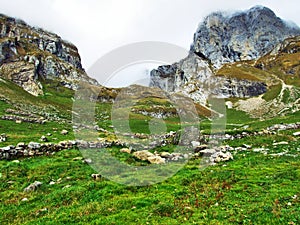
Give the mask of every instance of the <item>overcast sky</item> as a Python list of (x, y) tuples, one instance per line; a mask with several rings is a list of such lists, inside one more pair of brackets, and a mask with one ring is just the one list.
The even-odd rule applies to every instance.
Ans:
[(126, 44), (142, 41), (158, 41), (167, 42), (181, 46), (188, 49), (192, 41), (195, 30), (204, 17), (213, 11), (220, 10), (245, 10), (257, 5), (263, 5), (270, 8), (280, 17), (286, 20), (293, 21), (300, 26), (300, 5), (299, 0), (290, 0), (286, 1), (278, 0), (230, 0), (226, 1), (222, 0), (0, 0), (0, 5), (1, 13), (14, 17), (21, 18), (31, 25), (40, 27), (58, 34), (64, 39), (72, 42), (78, 47), (82, 60), (83, 66), (87, 69), (99, 58), (113, 49)]

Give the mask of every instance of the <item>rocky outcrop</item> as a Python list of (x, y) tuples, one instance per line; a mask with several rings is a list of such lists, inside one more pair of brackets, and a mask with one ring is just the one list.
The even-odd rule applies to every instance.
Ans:
[(204, 20), (199, 26), (195, 34), (193, 43), (190, 50), (203, 58), (210, 60), (213, 65), (217, 68), (220, 68), (223, 64), (238, 61), (256, 59), (271, 51), (274, 47), (285, 39), (293, 36), (300, 35), (300, 30), (298, 26), (288, 24), (276, 16), (274, 12), (266, 7), (256, 6), (247, 11), (235, 13), (230, 15), (220, 12), (213, 13), (206, 17)]
[(223, 98), (235, 97), (244, 98), (255, 96), (265, 93), (267, 90), (267, 85), (263, 82), (237, 79), (215, 76), (213, 70), (211, 69), (208, 61), (202, 59), (194, 53), (190, 53), (189, 56), (179, 62), (172, 65), (159, 66), (157, 70), (152, 70), (150, 74), (151, 78), (150, 86), (157, 87), (169, 92), (180, 92), (193, 99), (194, 101), (205, 105), (208, 97), (212, 95)]
[(212, 95), (219, 98), (227, 98), (231, 97), (246, 98), (261, 95), (267, 91), (267, 86), (265, 82), (259, 79), (255, 80), (244, 78), (240, 78), (221, 76), (215, 76), (215, 74), (222, 65), (239, 61), (258, 59), (269, 52), (280, 43), (287, 38), (300, 34), (300, 27), (289, 25), (275, 15), (270, 9), (263, 7), (254, 7), (247, 11), (236, 13), (230, 15), (225, 13), (217, 12), (207, 16), (199, 26), (194, 36), (194, 41), (191, 47), (189, 55), (184, 59), (174, 64), (161, 66), (156, 69), (151, 71), (151, 79), (150, 86), (158, 87), (169, 92), (180, 92), (202, 104), (206, 104), (209, 96)]
[(39, 28), (32, 27), (20, 20), (1, 15), (0, 16), (0, 76), (5, 78), (14, 82), (30, 93), (36, 96), (43, 94), (42, 84), (44, 80), (57, 80), (61, 85), (72, 89), (76, 89), (80, 80), (94, 85), (98, 85), (97, 81), (89, 77), (85, 72), (82, 66), (80, 56), (76, 47), (72, 44), (63, 40), (57, 35), (43, 30)]

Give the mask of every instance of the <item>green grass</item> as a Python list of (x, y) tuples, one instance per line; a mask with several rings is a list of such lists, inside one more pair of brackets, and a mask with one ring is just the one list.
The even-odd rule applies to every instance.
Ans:
[[(235, 160), (224, 164), (199, 170), (200, 159), (192, 160), (174, 176), (161, 183), (150, 186), (140, 187), (131, 187), (120, 185), (105, 179), (95, 181), (89, 176), (94, 172), (88, 165), (72, 159), (81, 155), (78, 150), (66, 150), (49, 157), (43, 157), (24, 159), (18, 164), (6, 161), (0, 161), (1, 175), (1, 203), (0, 208), (2, 213), (1, 224), (123, 224), (216, 224), (286, 224), (291, 221), (297, 224), (300, 220), (300, 202), (299, 197), (293, 200), (292, 196), (296, 195), (300, 196), (300, 164), (298, 159), (286, 156), (280, 157), (265, 156), (259, 153), (246, 152), (235, 154)], [(22, 189), (36, 180), (43, 182), (42, 187), (35, 192), (25, 193)], [(61, 178), (61, 182), (50, 186), (49, 181), (56, 181)], [(20, 200), (26, 197), (30, 201), (24, 202)], [(15, 181), (9, 185), (7, 181)], [(63, 188), (70, 184), (70, 188)], [(46, 212), (41, 210), (47, 208)]]
[[(201, 169), (201, 158), (193, 158), (173, 176), (160, 183), (141, 187), (131, 187), (112, 182), (104, 178), (96, 181), (91, 178), (91, 173), (97, 173), (87, 164), (73, 159), (82, 155), (81, 151), (74, 149), (61, 151), (53, 155), (20, 159), (20, 163), (4, 160), (0, 161), (0, 224), (167, 224), (300, 224), (300, 158), (292, 156), (299, 154), (300, 139), (292, 136), (293, 131), (281, 131), (274, 135), (252, 136), (222, 143), (238, 148), (244, 144), (251, 145), (255, 148), (264, 147), (269, 149), (267, 155), (250, 150), (233, 153), (235, 160)], [(68, 110), (59, 122), (49, 121), (42, 125), (26, 123), (17, 124), (12, 121), (0, 120), (0, 130), (8, 135), (8, 142), (0, 143), (0, 147), (20, 142), (39, 141), (40, 136), (52, 133), (48, 140), (54, 142), (75, 138), (69, 122), (71, 115)], [(5, 96), (20, 104), (23, 100), (34, 109), (54, 105), (56, 109), (51, 109), (58, 114), (70, 109), (72, 92), (64, 88), (56, 87), (55, 83), (45, 83), (45, 96), (38, 97), (28, 96), (18, 87), (9, 82), (5, 85), (0, 83), (0, 88)], [(299, 122), (300, 112), (295, 113), (262, 121), (250, 118), (246, 113), (232, 109), (226, 111), (226, 132), (234, 134), (245, 131), (250, 132), (259, 131), (274, 124)], [(149, 133), (162, 130), (166, 131), (177, 130), (185, 126), (176, 116), (157, 121), (141, 114), (131, 113), (129, 123), (130, 131), (134, 133)], [(96, 122), (100, 127), (113, 132), (111, 113), (112, 103), (97, 103), (95, 113)], [(131, 155), (119, 151), (121, 147), (114, 146), (105, 150), (121, 161), (134, 166), (147, 166), (149, 163), (138, 160)], [(42, 186), (34, 192), (22, 192), (25, 187), (37, 180), (43, 182)], [(213, 121), (201, 118), (200, 129), (209, 135)], [(5, 110), (14, 106), (11, 102), (0, 101), (0, 115), (5, 114)], [(151, 150), (172, 152), (176, 146), (168, 145)], [(270, 155), (288, 150), (289, 155), (278, 157)], [(289, 145), (274, 146), (273, 142), (288, 141)], [(59, 133), (63, 128), (71, 131), (65, 137)], [(111, 134), (99, 133), (99, 137), (116, 138)], [(160, 100), (148, 98), (147, 101), (154, 101), (158, 105)], [(143, 178), (155, 176), (153, 174), (144, 174)], [(142, 101), (140, 107), (145, 109), (146, 103)], [(167, 102), (161, 100), (164, 107), (168, 107)], [(55, 185), (50, 185), (50, 181), (55, 181)], [(29, 201), (20, 201), (25, 197)]]
[(280, 84), (275, 85), (268, 88), (270, 89), (264, 94), (262, 98), (267, 101), (268, 101), (272, 100), (276, 98), (280, 92), (282, 88), (282, 85)]
[[(58, 143), (59, 141), (68, 140), (73, 140), (74, 138), (72, 129), (71, 124), (60, 123), (54, 122), (47, 122), (43, 125), (31, 123), (24, 122), (20, 124), (17, 124), (13, 121), (9, 121), (1, 120), (0, 126), (0, 130), (8, 136), (7, 141), (0, 143), (0, 147), (11, 145), (15, 145), (19, 143), (19, 142), (23, 142), (28, 143), (32, 141), (36, 142), (40, 142), (41, 136), (46, 136), (50, 142)], [(65, 129), (70, 132), (66, 135), (62, 135), (60, 132)], [(52, 134), (51, 136), (47, 136), (48, 133)]]

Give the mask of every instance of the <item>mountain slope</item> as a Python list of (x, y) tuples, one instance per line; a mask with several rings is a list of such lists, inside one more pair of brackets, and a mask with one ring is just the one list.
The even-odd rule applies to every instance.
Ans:
[(97, 81), (89, 77), (85, 72), (81, 64), (81, 60), (77, 48), (72, 44), (63, 40), (57, 35), (38, 28), (31, 27), (24, 22), (4, 15), (0, 15), (0, 77), (10, 80), (14, 82), (28, 92), (34, 95), (43, 95), (43, 82), (47, 80), (54, 80), (59, 81), (61, 85), (75, 90), (79, 81), (87, 82), (93, 85), (98, 85)]
[(285, 39), (293, 36), (300, 35), (300, 30), (298, 27), (289, 25), (275, 15), (273, 11), (265, 7), (260, 6), (256, 6), (244, 12), (235, 13), (231, 15), (227, 15), (224, 13), (213, 13), (206, 17), (202, 23), (199, 26), (194, 36), (194, 41), (191, 47), (191, 51), (204, 58), (209, 59), (216, 68), (220, 68), (223, 64), (238, 61), (251, 60), (256, 59), (264, 55), (270, 51), (279, 43)]
[[(247, 11), (228, 15), (224, 13), (213, 13), (205, 18), (204, 22), (200, 24), (195, 36), (188, 56), (179, 62), (168, 66), (161, 66), (156, 70), (151, 71), (151, 86), (158, 87), (168, 91), (183, 93), (201, 104), (206, 104), (210, 95), (218, 98), (249, 98), (257, 97), (254, 104), (247, 101), (240, 108), (256, 116), (268, 116), (291, 111), (297, 111), (299, 107), (294, 105), (298, 105), (298, 89), (300, 80), (299, 73), (299, 39), (300, 27), (288, 25), (274, 14), (270, 9), (263, 7), (254, 7)], [(257, 110), (260, 106), (264, 110)]]

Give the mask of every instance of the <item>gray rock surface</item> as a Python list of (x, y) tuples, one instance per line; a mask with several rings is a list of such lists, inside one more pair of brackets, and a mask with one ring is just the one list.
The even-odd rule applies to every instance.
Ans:
[(39, 188), (42, 184), (43, 183), (39, 181), (35, 181), (35, 182), (31, 184), (23, 190), (25, 191), (23, 192), (29, 192), (37, 190), (37, 188)]
[(225, 64), (240, 61), (257, 59), (270, 52), (277, 46), (287, 38), (300, 35), (300, 28), (295, 25), (289, 25), (278, 17), (269, 8), (256, 6), (247, 11), (230, 14), (220, 12), (209, 14), (199, 26), (194, 36), (194, 40), (191, 46), (189, 55), (180, 61), (171, 65), (165, 65), (151, 71), (150, 76), (151, 77), (150, 86), (157, 87), (169, 92), (179, 92), (191, 98), (198, 103), (205, 105), (209, 96), (214, 96), (220, 98), (228, 98), (232, 97), (243, 98), (247, 98), (260, 95), (267, 91), (267, 86), (264, 82), (249, 80), (223, 77), (214, 75), (215, 71)]
[(32, 27), (28, 25), (23, 21), (9, 17), (0, 14), (0, 77), (13, 81), (25, 90), (35, 96), (43, 94), (43, 89), (40, 81), (47, 80), (54, 80), (64, 86), (72, 89), (76, 89), (80, 80), (94, 85), (98, 85), (97, 81), (89, 77), (85, 72), (81, 63), (81, 59), (76, 46), (64, 40), (57, 35), (39, 28)]
[(194, 36), (194, 40), (190, 50), (203, 58), (208, 59), (213, 63), (215, 67), (219, 68), (225, 63), (246, 60), (251, 60), (259, 58), (269, 52), (278, 44), (286, 38), (300, 35), (300, 29), (295, 25), (290, 25), (281, 19), (277, 17), (273, 11), (265, 7), (257, 6), (245, 11), (232, 14), (219, 12), (213, 13), (206, 17), (202, 23), (199, 26)]

